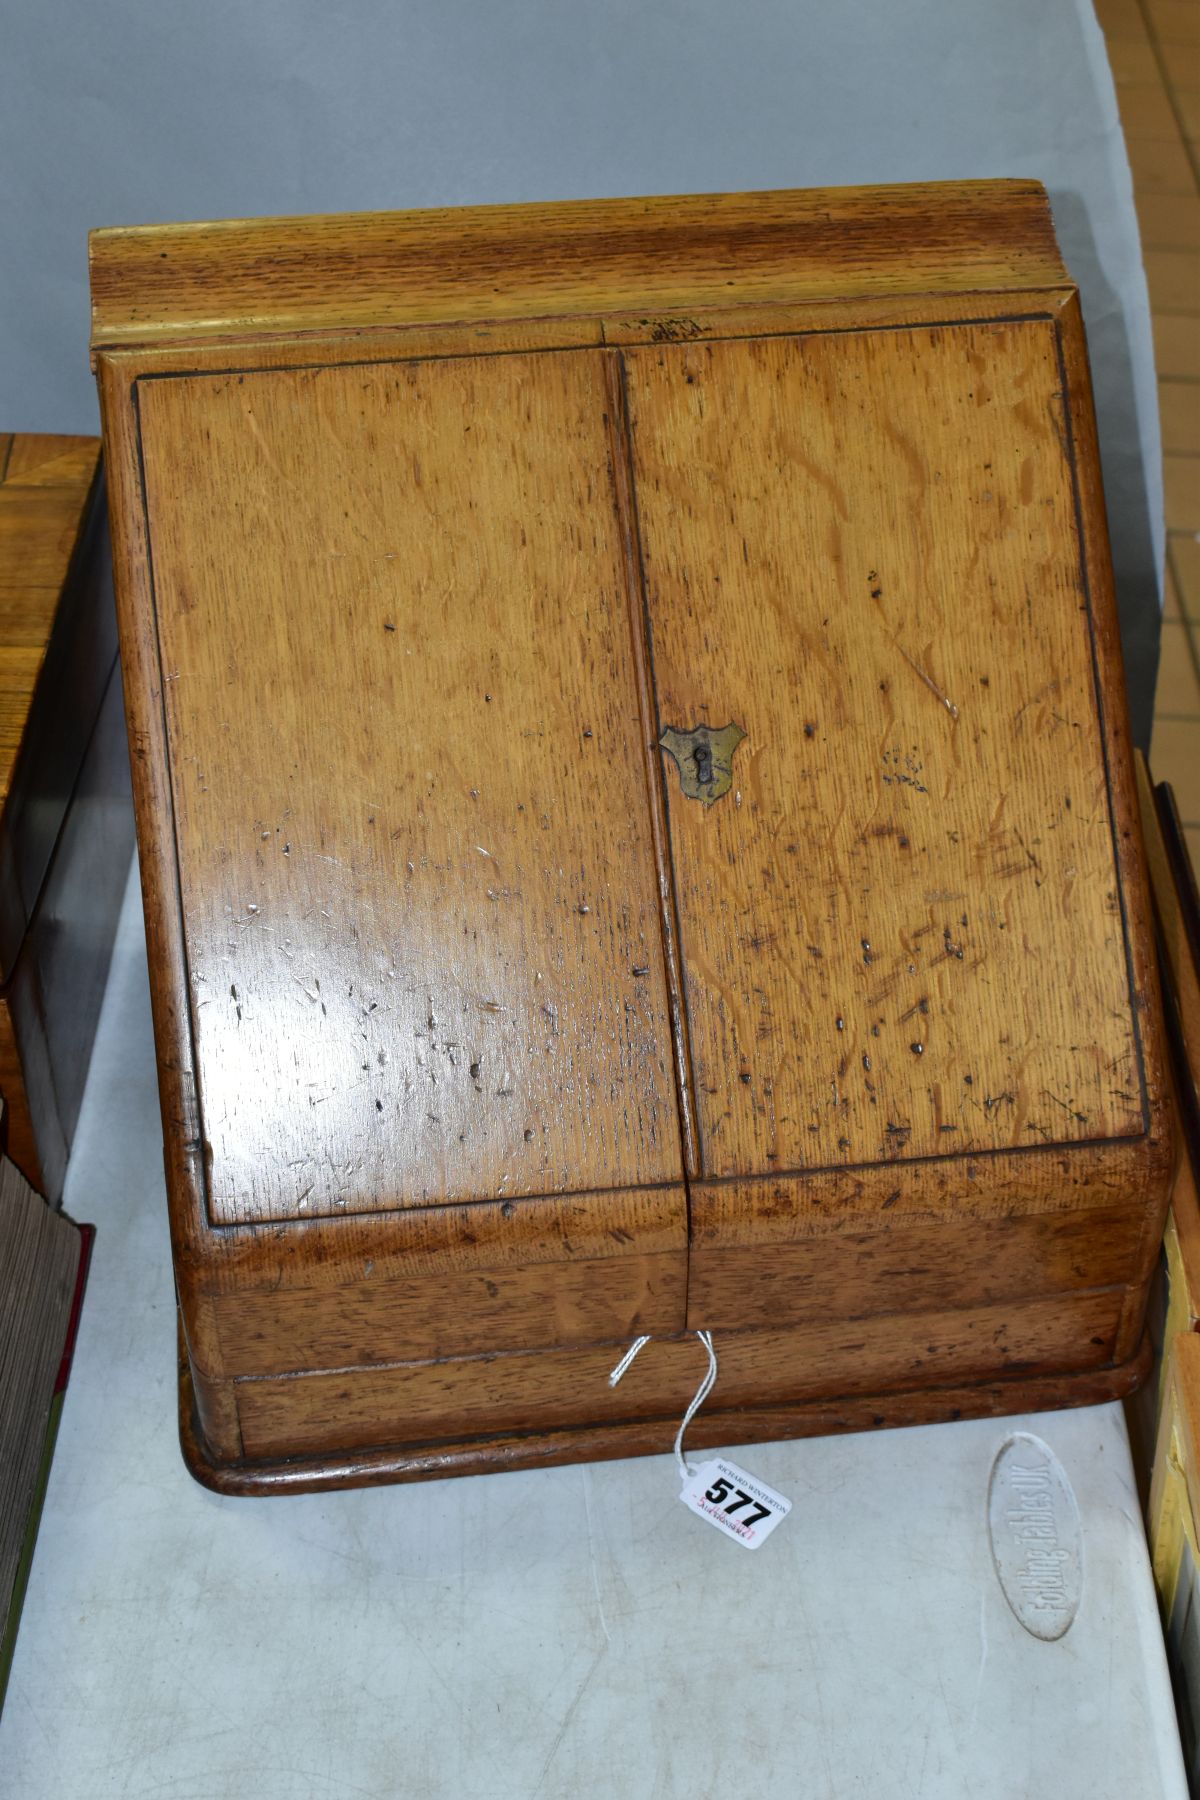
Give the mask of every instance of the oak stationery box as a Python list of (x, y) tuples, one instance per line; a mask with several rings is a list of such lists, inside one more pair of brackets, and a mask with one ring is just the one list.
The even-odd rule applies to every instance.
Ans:
[[(689, 1440), (699, 1444), (1098, 1399), (1127, 1392), (1143, 1370), (1142, 1315), (1170, 1179), (1155, 985), (1083, 330), (1041, 188), (1002, 182), (105, 230), (91, 240), (95, 356), (104, 416), (182, 1337), (180, 1422), (192, 1471), (227, 1492), (270, 1491), (665, 1449), (706, 1362), (693, 1329), (716, 1332), (721, 1377)], [(633, 1334), (655, 1338), (615, 1391), (606, 1376)]]
[(80, 436), (0, 433), (0, 1090), (6, 1109), (7, 1151), (30, 1183), (55, 1202), (60, 1195), (82, 1096), (134, 837), (99, 439)]

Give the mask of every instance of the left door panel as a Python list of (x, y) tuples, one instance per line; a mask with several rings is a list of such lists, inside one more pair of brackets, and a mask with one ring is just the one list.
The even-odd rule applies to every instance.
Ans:
[(612, 484), (602, 356), (578, 352), (141, 377), (137, 394), (193, 1036), (213, 1225), (239, 1225), (608, 1191), (618, 1223), (619, 1190), (683, 1182), (671, 1040), (620, 527)]

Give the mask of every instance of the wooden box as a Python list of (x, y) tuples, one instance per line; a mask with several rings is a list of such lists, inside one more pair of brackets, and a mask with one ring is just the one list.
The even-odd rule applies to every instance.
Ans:
[[(721, 1377), (688, 1438), (696, 1445), (1096, 1400), (1129, 1391), (1146, 1366), (1141, 1321), (1170, 1181), (1159, 1018), (1083, 329), (1040, 186), (1028, 182), (613, 202), (101, 231), (93, 239), (94, 354), (102, 396), (183, 1344), (180, 1417), (192, 1472), (227, 1492), (290, 1489), (664, 1450), (706, 1364), (694, 1330), (715, 1332)], [(606, 1377), (634, 1333), (655, 1339), (615, 1390)]]
[(134, 838), (99, 440), (89, 437), (0, 434), (0, 1094), (7, 1106), (7, 1150), (30, 1182), (52, 1200), (59, 1198), (80, 1105)]

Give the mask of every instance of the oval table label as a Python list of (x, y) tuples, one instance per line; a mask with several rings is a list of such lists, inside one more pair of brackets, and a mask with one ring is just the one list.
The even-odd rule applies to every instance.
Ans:
[(1075, 1619), (1082, 1593), (1082, 1531), (1077, 1502), (1067, 1477), (1050, 1447), (1032, 1434), (1016, 1433), (1003, 1444), (994, 1461), (989, 1485), (988, 1519), (991, 1548), (997, 1575), (1009, 1605), (1021, 1625), (1036, 1638), (1052, 1641), (1063, 1637)]

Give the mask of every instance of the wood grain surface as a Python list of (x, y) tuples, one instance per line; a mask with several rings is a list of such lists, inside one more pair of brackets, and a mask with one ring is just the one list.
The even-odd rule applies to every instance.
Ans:
[(227, 1223), (678, 1181), (682, 1170), (655, 879), (599, 358), (583, 355), (144, 383), (140, 403), (181, 888), (213, 1220)]
[(1124, 1283), (1137, 1265), (1141, 1222), (1124, 1201), (1106, 1208), (1013, 1217), (946, 1217), (923, 1225), (904, 1220), (860, 1233), (817, 1234), (787, 1243), (723, 1249), (719, 1255), (692, 1255), (689, 1285), (689, 1321), (713, 1329), (867, 1316), (890, 1310), (918, 1312), (953, 1305), (986, 1304)]
[[(606, 1379), (617, 1358), (611, 1347), (461, 1359), (237, 1382), (235, 1392), (246, 1457), (307, 1453), (325, 1446), (344, 1450), (512, 1430), (552, 1430), (587, 1420), (599, 1426), (637, 1418), (662, 1420), (658, 1450), (665, 1451), (707, 1364), (696, 1336), (652, 1341), (616, 1389)], [(851, 1322), (834, 1317), (788, 1330), (723, 1333), (720, 1342), (720, 1407), (727, 1409), (907, 1388), (922, 1381), (943, 1385), (987, 1367), (993, 1377), (1007, 1370), (1041, 1373), (1095, 1368), (1111, 1361), (1122, 1295), (1118, 1289), (910, 1317), (894, 1313)]]
[(685, 1188), (672, 1187), (405, 1210), (384, 1224), (378, 1215), (342, 1220), (314, 1219), (284, 1235), (272, 1231), (275, 1254), (263, 1253), (247, 1235), (226, 1235), (227, 1255), (184, 1259), (182, 1272), (190, 1301), (190, 1340), (197, 1365), (213, 1378), (461, 1353), (617, 1340), (643, 1332), (674, 1333), (686, 1327), (688, 1248)]
[(673, 769), (666, 779), (704, 1173), (720, 1176), (985, 1151), (1143, 1133), (1144, 1106), (1064, 420), (1054, 325), (1031, 322), (630, 351), (628, 385), (660, 727), (741, 725), (732, 794), (709, 808), (687, 801)]
[[(487, 1472), (497, 1472), (660, 1453), (669, 1434), (661, 1420), (630, 1420), (535, 1432), (524, 1431), (402, 1445), (391, 1444), (338, 1454), (325, 1448), (312, 1454), (244, 1459), (239, 1446), (228, 1459), (217, 1460), (198, 1415), (198, 1398), (184, 1347), (180, 1350), (178, 1387), (181, 1448), (189, 1470), (203, 1485), (228, 1496), (284, 1495)], [(1092, 1405), (1122, 1399), (1138, 1390), (1150, 1365), (1150, 1344), (1144, 1338), (1135, 1354), (1122, 1364), (1045, 1374), (1024, 1368), (1005, 1376), (940, 1384), (923, 1378), (917, 1386), (873, 1394), (843, 1395), (731, 1409), (714, 1406), (701, 1411), (688, 1429), (690, 1451), (730, 1445), (1009, 1415), (1015, 1412)]]
[(596, 1261), (585, 1260), (376, 1283), (358, 1283), (347, 1287), (225, 1297), (213, 1303), (223, 1368), (244, 1375), (287, 1373), (300, 1369), (361, 1366), (446, 1355), (539, 1349), (590, 1342), (610, 1344), (645, 1333), (675, 1332), (683, 1325), (688, 1273), (687, 1253), (647, 1254), (634, 1247), (629, 1253)]
[(1065, 281), (1044, 189), (1032, 181), (987, 181), (722, 195), (703, 195), (106, 229), (91, 234), (93, 349), (174, 339), (239, 336), (503, 317), (546, 320), (634, 308), (682, 309), (684, 330), (697, 309), (735, 299), (761, 301), (1047, 286)]

